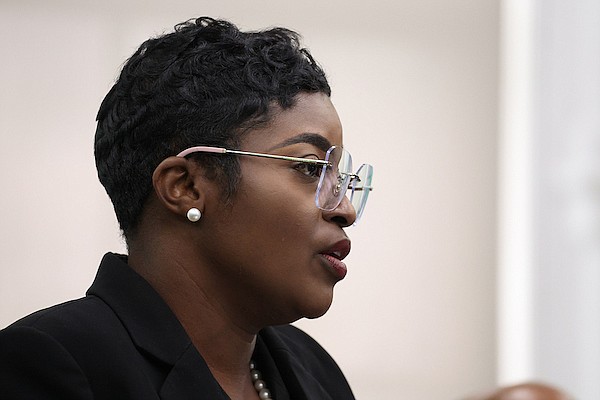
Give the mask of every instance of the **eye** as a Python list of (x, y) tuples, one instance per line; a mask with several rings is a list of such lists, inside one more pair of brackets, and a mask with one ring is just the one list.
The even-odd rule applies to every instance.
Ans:
[(304, 163), (300, 162), (294, 166), (294, 169), (309, 177), (315, 178), (319, 178), (321, 174), (323, 166), (317, 164), (309, 163), (308, 162)]

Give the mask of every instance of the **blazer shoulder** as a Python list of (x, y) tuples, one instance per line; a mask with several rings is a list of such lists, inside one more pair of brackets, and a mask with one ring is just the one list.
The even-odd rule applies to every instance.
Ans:
[(65, 348), (49, 334), (29, 326), (22, 326), (14, 325), (0, 332), (0, 391), (3, 399), (42, 398), (47, 399), (92, 399), (93, 397), (89, 383), (79, 364)]
[(18, 320), (12, 324), (5, 328), (5, 330), (12, 330), (19, 327), (30, 327), (47, 333), (55, 337), (59, 337), (63, 334), (71, 334), (76, 332), (81, 333), (87, 329), (98, 325), (98, 321), (109, 320), (116, 318), (109, 306), (97, 296), (87, 296), (86, 297), (70, 301), (37, 311)]
[[(34, 313), (17, 321), (0, 332), (0, 393), (6, 391), (17, 394), (6, 399), (20, 398), (77, 399), (107, 399), (120, 398), (118, 392), (129, 392), (132, 398), (152, 399), (156, 397), (154, 383), (147, 375), (154, 365), (141, 354), (118, 315), (99, 297), (89, 295), (84, 298), (57, 305)], [(27, 392), (29, 387), (40, 392)]]

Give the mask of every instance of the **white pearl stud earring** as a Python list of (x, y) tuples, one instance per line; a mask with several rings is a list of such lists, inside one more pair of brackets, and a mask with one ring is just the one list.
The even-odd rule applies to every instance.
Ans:
[(187, 213), (187, 217), (189, 221), (193, 222), (197, 222), (201, 217), (202, 215), (199, 209), (195, 208), (191, 208)]

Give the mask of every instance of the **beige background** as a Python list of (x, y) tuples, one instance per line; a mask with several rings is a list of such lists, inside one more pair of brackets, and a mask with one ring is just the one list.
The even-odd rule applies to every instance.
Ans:
[(202, 15), (228, 18), (247, 30), (279, 24), (302, 32), (306, 44), (330, 76), (334, 100), (345, 128), (345, 142), (357, 162), (371, 162), (375, 168), (375, 188), (361, 225), (348, 231), (354, 242), (347, 279), (338, 286), (333, 308), (322, 319), (297, 323), (323, 344), (341, 364), (359, 399), (451, 399), (492, 386), (496, 376), (495, 306), (497, 142), (499, 6), (496, 0), (308, 1), (299, 2), (237, 1), (47, 1), (0, 0), (0, 79), (0, 186), (0, 328), (34, 310), (83, 295), (92, 280), (103, 252), (123, 250), (110, 202), (96, 178), (92, 149), (95, 113), (124, 61), (143, 40), (191, 17)]

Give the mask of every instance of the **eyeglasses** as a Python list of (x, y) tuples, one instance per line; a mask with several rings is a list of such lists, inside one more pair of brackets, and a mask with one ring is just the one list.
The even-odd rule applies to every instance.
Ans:
[(349, 199), (356, 213), (355, 225), (362, 216), (370, 192), (373, 172), (373, 167), (368, 164), (362, 164), (355, 173), (352, 173), (352, 158), (349, 152), (341, 147), (333, 146), (328, 149), (324, 160), (293, 157), (228, 149), (216, 147), (196, 146), (182, 151), (176, 156), (183, 157), (196, 152), (225, 154), (233, 154), (243, 156), (252, 156), (296, 162), (316, 167), (313, 174), (319, 177), (319, 182), (316, 189), (315, 203), (318, 208), (325, 211), (331, 211), (339, 206), (348, 190), (351, 191)]

